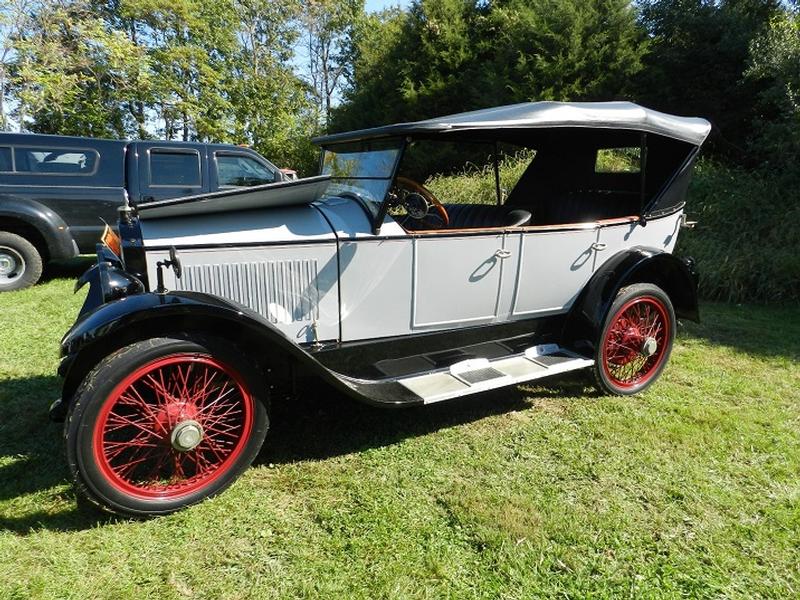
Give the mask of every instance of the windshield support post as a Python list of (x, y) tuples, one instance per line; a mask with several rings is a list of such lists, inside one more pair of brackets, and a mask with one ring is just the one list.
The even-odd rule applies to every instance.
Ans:
[(640, 135), (640, 221), (642, 225), (646, 224), (644, 212), (647, 203), (646, 190), (647, 151), (647, 133), (643, 131)]
[(407, 147), (412, 141), (410, 137), (406, 137), (402, 141), (399, 152), (394, 164), (390, 179), (390, 184), (375, 216), (372, 225), (372, 233), (376, 236), (380, 234), (381, 226), (389, 210), (389, 194), (396, 178)]
[(502, 205), (503, 200), (502, 195), (500, 184), (499, 163), (498, 153), (499, 149), (499, 145), (497, 141), (495, 141), (494, 146), (494, 152), (493, 156), (494, 170), (495, 182), (497, 201), (498, 206)]

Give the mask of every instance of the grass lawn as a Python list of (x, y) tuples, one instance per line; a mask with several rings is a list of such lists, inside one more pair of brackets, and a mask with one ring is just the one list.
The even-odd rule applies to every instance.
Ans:
[[(47, 406), (60, 392), (56, 369), (58, 340), (73, 320), (83, 298), (71, 294), (72, 280), (55, 278), (29, 291), (0, 295), (4, 326), (0, 347), (0, 597), (139, 598), (311, 598), (764, 597), (800, 597), (800, 308), (764, 308), (705, 305), (702, 324), (682, 327), (671, 361), (660, 382), (640, 398), (599, 397), (582, 374), (421, 409), (383, 411), (357, 405), (322, 388), (272, 412), (272, 431), (257, 463), (224, 495), (178, 514), (141, 523), (111, 518), (77, 502), (67, 478), (60, 426), (47, 421)], [(82, 265), (55, 274), (74, 277)]]

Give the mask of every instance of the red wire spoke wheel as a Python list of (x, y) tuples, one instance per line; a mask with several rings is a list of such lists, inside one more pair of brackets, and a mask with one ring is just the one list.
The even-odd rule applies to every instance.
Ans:
[(224, 489), (252, 462), (264, 438), (268, 425), (264, 398), (259, 396), (266, 387), (258, 370), (230, 345), (219, 340), (197, 341), (167, 338), (136, 343), (109, 356), (89, 374), (76, 394), (67, 423), (67, 453), (79, 489), (100, 506), (114, 512), (135, 516), (167, 513), (199, 501)]
[(111, 483), (127, 493), (145, 498), (160, 497), (177, 497), (201, 488), (223, 473), (241, 453), (252, 428), (254, 411), (253, 401), (240, 377), (233, 370), (211, 357), (181, 354), (158, 359), (131, 373), (115, 388), (101, 410), (93, 435), (95, 459)]
[(615, 394), (624, 395), (640, 392), (654, 382), (662, 371), (670, 354), (675, 332), (674, 310), (668, 297), (660, 288), (650, 284), (637, 284), (621, 290), (608, 313), (597, 349), (595, 371), (598, 382), (605, 391)]

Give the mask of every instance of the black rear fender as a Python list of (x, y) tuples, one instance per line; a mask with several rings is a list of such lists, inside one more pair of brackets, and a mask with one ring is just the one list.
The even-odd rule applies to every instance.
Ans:
[(3, 196), (0, 211), (0, 229), (15, 233), (29, 240), (39, 251), (45, 260), (56, 259), (65, 259), (75, 257), (78, 253), (78, 249), (71, 235), (69, 228), (63, 219), (43, 205), (30, 199), (23, 200), (18, 198)]
[(663, 289), (670, 299), (678, 317), (699, 322), (699, 314), (697, 290), (698, 275), (690, 258), (683, 259), (662, 251), (641, 247), (635, 247), (619, 253), (602, 265), (593, 275), (582, 291), (572, 308), (565, 324), (564, 339), (570, 343), (588, 339), (591, 343), (598, 338), (606, 315), (620, 288), (636, 283), (651, 283)]

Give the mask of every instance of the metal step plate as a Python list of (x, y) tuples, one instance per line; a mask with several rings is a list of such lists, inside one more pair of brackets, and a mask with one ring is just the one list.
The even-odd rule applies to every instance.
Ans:
[(461, 373), (458, 378), (470, 385), (474, 385), (482, 382), (501, 377), (505, 377), (505, 374), (491, 367), (487, 367)]
[(400, 378), (396, 381), (421, 398), (426, 404), (525, 382), (548, 376), (592, 366), (594, 361), (562, 349), (553, 343), (526, 349), (524, 353), (492, 360), (484, 359), (470, 359), (452, 365), (447, 369)]

